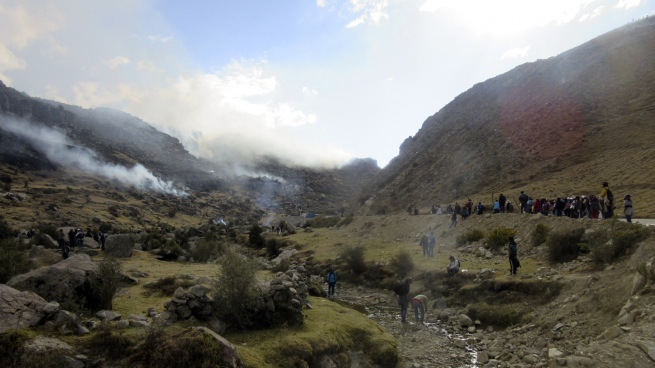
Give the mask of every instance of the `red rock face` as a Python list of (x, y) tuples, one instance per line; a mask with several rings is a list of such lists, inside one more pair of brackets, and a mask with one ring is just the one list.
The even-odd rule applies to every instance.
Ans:
[(537, 80), (525, 85), (510, 89), (502, 98), (501, 105), (501, 130), (507, 141), (529, 156), (537, 158), (553, 158), (569, 155), (581, 147), (585, 129), (585, 120), (580, 104), (560, 86), (555, 86), (542, 80)]

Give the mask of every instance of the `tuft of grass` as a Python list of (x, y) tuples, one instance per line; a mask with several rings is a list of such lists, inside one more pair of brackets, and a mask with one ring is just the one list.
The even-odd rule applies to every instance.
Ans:
[(508, 239), (516, 234), (516, 231), (512, 229), (503, 227), (499, 227), (490, 231), (487, 236), (487, 247), (488, 247), (494, 250), (497, 250), (502, 248), (508, 244)]
[(508, 304), (490, 305), (486, 303), (477, 303), (469, 306), (468, 311), (468, 316), (474, 320), (480, 320), (483, 325), (490, 325), (498, 327), (506, 327), (522, 323), (524, 318), (528, 311), (526, 308), (520, 305), (512, 304)]
[(457, 236), (456, 240), (456, 244), (459, 246), (478, 241), (485, 238), (485, 235), (483, 231), (478, 229), (471, 229), (465, 233)]
[(346, 226), (353, 222), (354, 218), (352, 215), (350, 215), (343, 218), (338, 222), (336, 226), (339, 228), (339, 227)]
[(363, 246), (349, 246), (343, 250), (340, 255), (341, 259), (345, 262), (348, 268), (355, 274), (361, 274), (366, 271), (367, 267), (366, 266), (364, 253), (365, 251)]
[(402, 278), (406, 277), (410, 272), (414, 270), (415, 266), (412, 260), (410, 253), (406, 250), (402, 250), (395, 255), (391, 260), (390, 265), (393, 270), (395, 274)]
[(538, 223), (535, 227), (534, 231), (532, 232), (531, 237), (532, 245), (536, 247), (544, 243), (545, 243), (548, 238), (548, 235), (551, 230), (552, 229), (548, 226), (542, 223)]

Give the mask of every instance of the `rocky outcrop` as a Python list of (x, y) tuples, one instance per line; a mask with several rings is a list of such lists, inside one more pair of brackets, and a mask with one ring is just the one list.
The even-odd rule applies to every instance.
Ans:
[(224, 338), (211, 330), (205, 327), (193, 327), (193, 330), (199, 331), (208, 336), (217, 344), (219, 349), (221, 353), (221, 357), (223, 361), (221, 365), (223, 367), (234, 368), (243, 367), (243, 364), (239, 355), (234, 345)]
[(136, 240), (135, 236), (130, 234), (115, 234), (117, 235), (112, 235), (107, 238), (105, 244), (105, 252), (110, 255), (114, 257), (121, 258), (127, 258), (131, 256), (133, 251)]
[(46, 315), (44, 309), (48, 303), (45, 299), (34, 293), (29, 291), (20, 291), (6, 285), (0, 283), (0, 333), (13, 329), (31, 327), (39, 324)]
[(97, 266), (87, 254), (74, 254), (67, 259), (50, 266), (42, 267), (21, 275), (15, 276), (7, 282), (7, 285), (19, 290), (29, 290), (34, 292), (46, 300), (55, 301), (60, 303), (71, 302), (79, 303), (84, 299), (89, 306), (94, 305), (89, 278), (95, 273)]
[(197, 318), (205, 320), (211, 316), (212, 310), (213, 299), (208, 293), (209, 289), (201, 285), (195, 285), (186, 290), (180, 287), (176, 290), (172, 299), (164, 304), (166, 311), (158, 319), (158, 321), (165, 324), (179, 320), (189, 319), (193, 316)]
[(267, 301), (267, 305), (272, 314), (272, 321), (273, 325), (280, 325), (284, 324), (293, 325), (300, 325), (304, 323), (303, 305), (310, 306), (306, 301), (308, 294), (307, 279), (305, 267), (296, 263), (292, 263), (289, 269), (285, 272), (279, 272), (270, 284)]

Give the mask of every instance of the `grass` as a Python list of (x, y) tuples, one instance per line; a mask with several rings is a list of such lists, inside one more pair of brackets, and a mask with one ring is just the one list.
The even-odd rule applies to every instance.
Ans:
[(243, 333), (225, 335), (236, 347), (246, 367), (255, 367), (259, 368), (305, 366), (312, 358), (325, 354), (336, 354), (362, 350), (377, 364), (382, 367), (395, 367), (400, 358), (395, 339), (375, 323), (358, 312), (322, 298), (309, 297), (314, 308), (305, 310), (305, 322), (303, 326), (292, 328), (273, 330), (252, 331)]

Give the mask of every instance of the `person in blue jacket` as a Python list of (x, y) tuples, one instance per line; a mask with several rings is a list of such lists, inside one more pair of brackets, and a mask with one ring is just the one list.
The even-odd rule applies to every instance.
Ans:
[(328, 295), (329, 299), (334, 297), (335, 287), (337, 281), (337, 277), (333, 267), (331, 268), (327, 275), (328, 287)]

